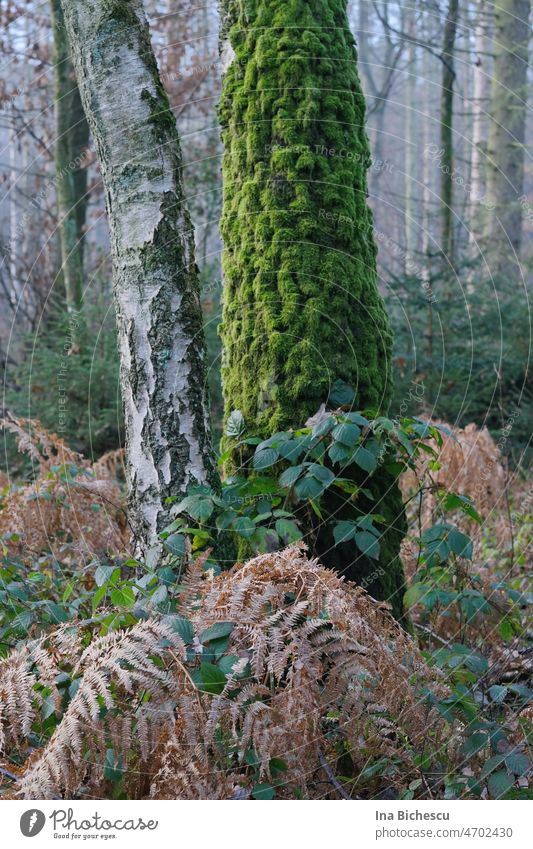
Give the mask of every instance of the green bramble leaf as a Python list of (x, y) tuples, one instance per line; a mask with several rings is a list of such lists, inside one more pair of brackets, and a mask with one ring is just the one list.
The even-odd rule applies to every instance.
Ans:
[(240, 410), (233, 410), (229, 416), (226, 424), (225, 435), (231, 438), (239, 438), (245, 432), (245, 422), (243, 414)]

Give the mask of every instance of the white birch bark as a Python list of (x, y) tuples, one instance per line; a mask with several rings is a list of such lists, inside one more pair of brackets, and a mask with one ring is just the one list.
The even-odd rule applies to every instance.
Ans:
[(144, 552), (157, 542), (157, 534), (169, 519), (165, 498), (182, 494), (191, 483), (215, 482), (207, 411), (203, 329), (191, 223), (186, 207), (181, 178), (181, 155), (175, 120), (160, 79), (151, 44), (142, 0), (62, 0), (81, 96), (96, 144), (105, 189), (114, 269), (114, 285), (121, 367), (121, 383), (125, 415), (127, 467), (131, 520), (138, 551)]

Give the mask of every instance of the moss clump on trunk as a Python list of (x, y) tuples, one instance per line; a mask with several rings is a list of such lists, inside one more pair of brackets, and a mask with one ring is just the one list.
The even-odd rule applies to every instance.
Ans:
[[(367, 170), (371, 157), (365, 130), (365, 102), (357, 71), (355, 47), (343, 0), (280, 0), (269, 2), (226, 0), (223, 5), (223, 31), (235, 55), (226, 73), (220, 107), (224, 146), (224, 206), (222, 219), (224, 288), (222, 335), (224, 349), (223, 378), (226, 416), (234, 409), (241, 409), (248, 427), (260, 436), (303, 424), (328, 399), (335, 380), (342, 380), (355, 389), (355, 408), (387, 412), (391, 393), (391, 330), (377, 284), (372, 215), (367, 205)], [(402, 567), (397, 553), (405, 527), (401, 498), (393, 478), (382, 470), (372, 481), (377, 498), (368, 509), (387, 517), (380, 563), (364, 562), (318, 535), (319, 553), (323, 561), (355, 580), (370, 579), (369, 588), (377, 596), (390, 599), (397, 615), (401, 614)]]

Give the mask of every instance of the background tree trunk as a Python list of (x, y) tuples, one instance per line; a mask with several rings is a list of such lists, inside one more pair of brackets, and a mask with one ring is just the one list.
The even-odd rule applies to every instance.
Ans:
[(84, 234), (88, 198), (87, 191), (87, 163), (84, 161), (89, 143), (89, 128), (83, 109), (70, 55), (69, 44), (60, 0), (51, 0), (51, 6), (54, 46), (55, 106), (55, 144), (56, 184), (63, 277), (65, 286), (68, 312), (79, 311), (82, 305), (84, 283), (83, 264)]
[(475, 59), (473, 81), (471, 182), (471, 192), (469, 208), (469, 242), (475, 242), (482, 236), (481, 224), (484, 217), (481, 204), (485, 197), (488, 123), (487, 116), (490, 96), (491, 24), (492, 5), (483, 0), (478, 0), (476, 13), (475, 36)]
[(450, 0), (444, 30), (442, 56), (443, 61), (441, 98), (440, 137), (442, 156), (440, 161), (441, 173), (441, 183), (440, 198), (442, 206), (442, 218), (441, 247), (445, 261), (445, 268), (450, 264), (455, 265), (454, 223), (453, 210), (453, 172), (454, 166), (453, 139), (454, 92), (455, 76), (454, 61), (455, 43), (459, 11), (459, 5), (458, 0)]
[(527, 90), (528, 47), (531, 31), (529, 20), (531, 8), (531, 0), (499, 0), (494, 5), (494, 62), (491, 98), (487, 170), (487, 201), (490, 211), (487, 217), (487, 253), (492, 274), (503, 278), (516, 277), (520, 272), (518, 262), (522, 238), (522, 215), (524, 171), (524, 150)]
[[(348, 27), (345, 3), (334, 1), (242, 3), (223, 0), (222, 56), (227, 66), (220, 109), (225, 149), (223, 163), (225, 194), (221, 230), (224, 243), (223, 381), (226, 417), (235, 409), (241, 410), (250, 432), (264, 437), (279, 430), (300, 426), (328, 400), (334, 382), (340, 378), (355, 389), (355, 407), (387, 413), (391, 392), (391, 329), (377, 285), (372, 216), (367, 204), (367, 169), (371, 159), (365, 128), (365, 101), (360, 85), (354, 41)], [(401, 498), (394, 479), (382, 470), (371, 479), (375, 500), (357, 506), (384, 516), (380, 564), (358, 555), (350, 544), (335, 547), (329, 532), (316, 528), (316, 552), (324, 562), (354, 580), (365, 579), (370, 593), (390, 600), (397, 615), (402, 613), (403, 572), (398, 553), (405, 525)], [(341, 518), (353, 515), (353, 505), (340, 500), (327, 506)]]
[(203, 329), (191, 225), (181, 184), (181, 154), (175, 121), (159, 76), (141, 0), (62, 0), (84, 108), (97, 146), (106, 195), (114, 269), (114, 284), (121, 366), (121, 383), (125, 413), (127, 466), (130, 500), (130, 519), (140, 551), (155, 543), (168, 518), (167, 497), (183, 494), (191, 483), (215, 482), (207, 411)]
[[(404, 274), (408, 274), (409, 264), (413, 259), (417, 245), (416, 217), (417, 213), (417, 202), (415, 189), (416, 183), (417, 129), (418, 122), (417, 117), (419, 106), (416, 96), (417, 68), (417, 55), (414, 41), (409, 41), (407, 47), (407, 59), (408, 63), (406, 71), (405, 96), (405, 155), (404, 159), (405, 181), (404, 241), (405, 247)], [(414, 39), (416, 28), (416, 9), (408, 7), (405, 11), (405, 28), (408, 35)]]

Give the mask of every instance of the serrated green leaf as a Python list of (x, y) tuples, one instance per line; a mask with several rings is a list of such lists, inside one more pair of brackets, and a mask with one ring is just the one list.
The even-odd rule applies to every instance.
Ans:
[(502, 704), (509, 692), (508, 687), (501, 685), (492, 685), (488, 691), (490, 696), (493, 701), (499, 704)]
[(271, 800), (275, 798), (275, 791), (272, 785), (265, 783), (257, 783), (253, 788), (251, 793), (252, 797), (256, 800)]
[(404, 595), (403, 601), (405, 609), (409, 609), (423, 599), (427, 592), (427, 586), (424, 584), (419, 582), (410, 586)]
[(232, 522), (232, 526), (235, 532), (246, 539), (250, 539), (253, 535), (256, 529), (255, 523), (248, 516), (242, 516), (237, 518)]
[(497, 799), (501, 798), (514, 786), (514, 779), (505, 771), (499, 771), (491, 774), (488, 779), (488, 789), (492, 798)]
[(337, 546), (354, 538), (357, 527), (353, 522), (345, 521), (341, 521), (336, 524), (333, 530), (333, 534)]
[(302, 534), (296, 522), (285, 518), (281, 518), (276, 521), (275, 526), (277, 532), (282, 541), (287, 545), (298, 540), (302, 539)]
[(514, 752), (505, 756), (505, 763), (508, 770), (518, 777), (525, 775), (531, 768), (531, 762), (526, 755)]
[(448, 543), (452, 552), (458, 556), (471, 560), (473, 556), (473, 543), (469, 536), (463, 533), (453, 526), (448, 533)]
[(351, 448), (355, 446), (361, 434), (361, 430), (356, 424), (350, 423), (341, 423), (334, 428), (331, 435), (333, 439), (345, 446)]
[(200, 667), (199, 672), (198, 688), (213, 695), (220, 695), (222, 692), (227, 682), (226, 676), (220, 668), (211, 663), (203, 662)]
[(352, 449), (345, 446), (340, 443), (333, 443), (328, 450), (328, 455), (330, 459), (333, 463), (343, 463), (347, 461), (351, 455)]
[(329, 434), (335, 425), (335, 420), (333, 416), (330, 415), (313, 427), (312, 432), (312, 438), (315, 439)]
[(118, 607), (132, 608), (135, 603), (135, 595), (133, 589), (129, 586), (126, 585), (119, 588), (115, 588), (111, 593), (111, 600), (114, 605)]
[(294, 488), (296, 495), (301, 499), (306, 499), (306, 500), (318, 498), (324, 491), (324, 485), (312, 476), (308, 475), (298, 480), (295, 485)]
[(234, 627), (234, 623), (228, 622), (216, 622), (211, 626), (204, 630), (200, 636), (200, 641), (203, 643), (227, 637), (230, 635)]
[(355, 543), (360, 551), (367, 556), (377, 560), (380, 554), (380, 545), (378, 539), (371, 533), (367, 531), (359, 531), (354, 534)]
[(98, 587), (102, 587), (109, 579), (115, 570), (115, 566), (104, 564), (100, 564), (97, 568), (94, 575), (95, 582)]
[(266, 449), (257, 450), (253, 458), (253, 469), (260, 470), (268, 468), (274, 465), (279, 460), (279, 454), (278, 450), (271, 448), (264, 448)]
[(226, 424), (225, 435), (231, 438), (238, 438), (245, 432), (245, 422), (243, 414), (240, 410), (233, 410), (229, 416)]
[(293, 486), (304, 471), (305, 467), (301, 465), (290, 467), (283, 471), (279, 478), (279, 482), (281, 486), (289, 488)]
[(186, 644), (191, 644), (194, 639), (194, 628), (191, 622), (187, 619), (179, 615), (172, 615), (169, 619), (172, 629), (179, 634)]
[(365, 471), (371, 473), (375, 471), (377, 467), (377, 460), (374, 454), (369, 451), (368, 449), (363, 446), (359, 446), (352, 455), (353, 462)]
[(167, 537), (163, 542), (164, 546), (169, 551), (176, 556), (183, 556), (186, 550), (185, 537), (181, 534), (175, 533)]

